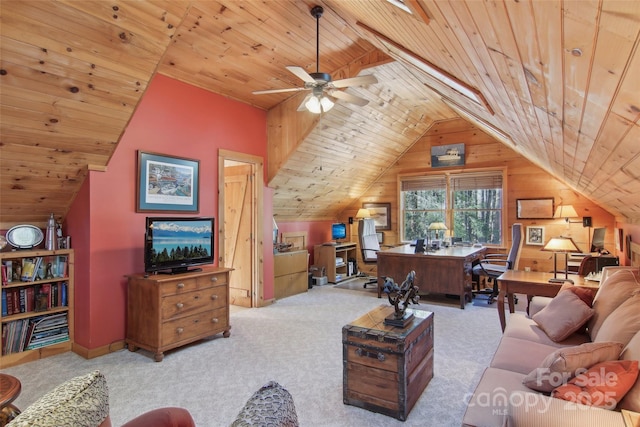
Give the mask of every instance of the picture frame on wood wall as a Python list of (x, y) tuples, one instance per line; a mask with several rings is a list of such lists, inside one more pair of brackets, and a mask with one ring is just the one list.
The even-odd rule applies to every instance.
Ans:
[(138, 151), (136, 198), (136, 212), (152, 212), (195, 213), (199, 212), (199, 160), (148, 152)]
[(542, 198), (520, 199), (516, 199), (516, 215), (517, 219), (552, 219), (554, 214), (554, 199), (552, 198)]
[(526, 226), (526, 245), (544, 246), (545, 242), (545, 228), (542, 226)]
[(363, 203), (363, 208), (368, 209), (372, 218), (374, 219), (376, 231), (383, 230), (391, 230), (391, 203)]

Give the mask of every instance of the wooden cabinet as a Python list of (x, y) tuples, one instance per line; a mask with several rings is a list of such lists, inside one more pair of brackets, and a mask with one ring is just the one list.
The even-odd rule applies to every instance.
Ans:
[[(2, 330), (3, 342), (0, 360), (0, 369), (62, 353), (72, 349), (74, 340), (74, 252), (70, 249), (63, 250), (25, 250), (0, 253), (0, 259), (2, 266), (2, 313), (0, 319)], [(28, 267), (30, 263), (34, 268)]]
[(356, 243), (340, 243), (333, 245), (318, 245), (314, 246), (314, 265), (319, 266), (325, 266), (328, 282), (337, 283), (354, 277), (358, 274), (356, 265), (357, 253), (357, 247)]
[(344, 327), (342, 331), (343, 353), (343, 403), (391, 416), (404, 421), (434, 374), (433, 361), (434, 349), (433, 313), (427, 311), (407, 309), (414, 314), (413, 320), (404, 328), (385, 325), (383, 320), (394, 312), (394, 307), (387, 305), (382, 305)]
[(205, 268), (200, 271), (174, 275), (147, 275), (139, 274), (128, 276), (127, 324), (126, 342), (130, 351), (136, 351), (139, 347), (154, 352), (154, 359), (159, 362), (163, 360), (165, 351), (220, 333), (226, 338), (230, 336), (229, 307), (229, 276), (231, 269), (225, 268)]
[(307, 250), (296, 251), (280, 253), (274, 255), (274, 290), (275, 298), (278, 299), (308, 291), (308, 251)]

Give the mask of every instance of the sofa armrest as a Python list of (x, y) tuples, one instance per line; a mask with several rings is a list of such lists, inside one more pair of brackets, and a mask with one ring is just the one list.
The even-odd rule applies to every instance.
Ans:
[(166, 407), (152, 410), (137, 417), (122, 425), (122, 427), (195, 427), (195, 423), (189, 412), (186, 409), (174, 407)]
[(508, 427), (531, 427), (561, 425), (565, 427), (598, 427), (602, 426), (615, 427), (626, 427), (621, 412), (578, 404), (536, 393), (525, 392), (516, 394), (517, 399), (510, 399), (506, 415)]

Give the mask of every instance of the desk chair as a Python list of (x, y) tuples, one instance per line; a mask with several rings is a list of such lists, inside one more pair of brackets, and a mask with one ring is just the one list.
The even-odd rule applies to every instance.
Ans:
[[(358, 223), (359, 242), (363, 263), (368, 264), (377, 264), (377, 254), (380, 250), (380, 245), (378, 241), (378, 238), (375, 227), (375, 222), (373, 218), (363, 218)], [(377, 287), (377, 277), (369, 277), (367, 283), (366, 281), (363, 286), (365, 289), (368, 285), (375, 284)]]
[(578, 276), (587, 276), (588, 274), (597, 272), (597, 258), (589, 255), (583, 258), (578, 269)]
[(512, 270), (517, 269), (521, 251), (523, 245), (522, 232), (522, 223), (514, 223), (512, 226), (512, 245), (506, 258), (500, 254), (490, 254), (480, 261), (473, 268), (472, 274), (478, 278), (482, 277), (486, 277), (488, 281), (493, 281), (493, 287), (477, 291), (473, 291), (474, 296), (479, 294), (484, 295), (488, 295), (488, 304), (492, 303), (498, 295), (499, 291), (496, 278), (507, 270)]

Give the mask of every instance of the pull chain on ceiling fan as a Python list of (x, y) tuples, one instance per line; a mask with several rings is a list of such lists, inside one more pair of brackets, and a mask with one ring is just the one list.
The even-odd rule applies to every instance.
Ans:
[(337, 89), (357, 85), (373, 84), (377, 83), (377, 79), (372, 75), (368, 75), (332, 81), (330, 74), (319, 71), (320, 54), (319, 53), (319, 32), (320, 28), (319, 21), (324, 11), (322, 7), (316, 5), (310, 11), (312, 16), (316, 18), (317, 35), (316, 40), (316, 72), (312, 73), (308, 73), (302, 67), (296, 66), (288, 66), (285, 68), (305, 82), (303, 87), (254, 91), (253, 95), (303, 91), (307, 90), (311, 90), (299, 106), (297, 111), (303, 111), (306, 109), (311, 112), (317, 114), (328, 111), (335, 105), (331, 97), (339, 99), (361, 106), (366, 105), (369, 101)]

